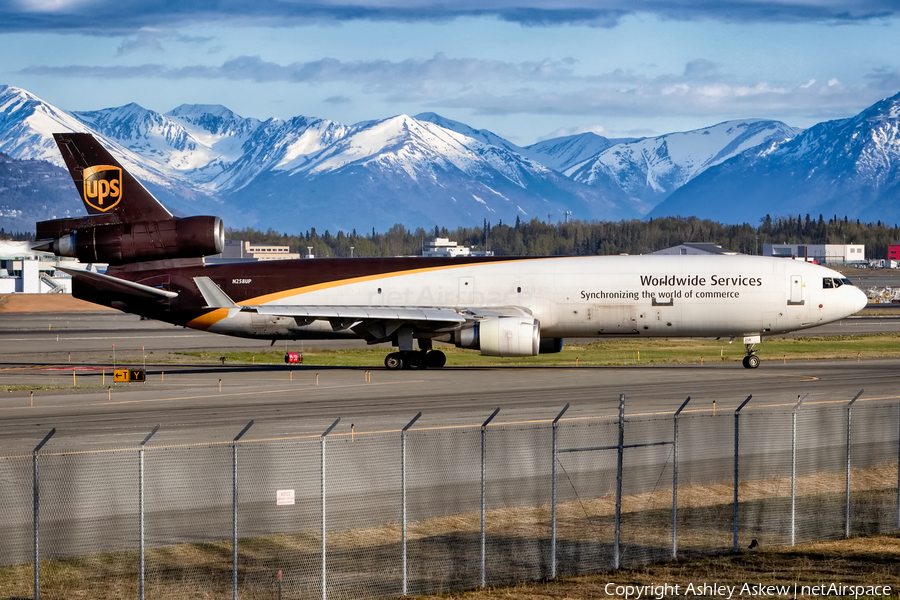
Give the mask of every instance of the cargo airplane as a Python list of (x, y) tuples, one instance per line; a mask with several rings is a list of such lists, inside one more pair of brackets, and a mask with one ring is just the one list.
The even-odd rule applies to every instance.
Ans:
[(150, 318), (219, 334), (273, 340), (361, 338), (371, 344), (389, 342), (398, 348), (384, 359), (387, 369), (442, 367), (446, 355), (433, 347), (436, 341), (494, 356), (530, 356), (561, 351), (563, 338), (724, 337), (743, 340), (746, 350), (743, 367), (756, 368), (761, 362), (754, 349), (763, 336), (801, 330), (845, 318), (866, 306), (866, 296), (839, 272), (801, 261), (755, 256), (693, 256), (485, 257), (431, 258), (418, 257), (305, 259), (252, 263), (206, 264), (202, 258), (222, 252), (225, 233), (221, 219), (212, 216), (174, 217), (89, 134), (64, 133), (54, 137), (90, 216), (37, 222), (37, 249), (94, 263), (109, 263), (106, 274), (71, 269), (74, 297)]

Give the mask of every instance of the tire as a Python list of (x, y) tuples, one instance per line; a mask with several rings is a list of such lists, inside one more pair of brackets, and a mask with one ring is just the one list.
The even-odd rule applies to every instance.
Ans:
[(411, 369), (421, 369), (425, 368), (425, 360), (424, 353), (418, 352), (411, 352), (403, 359), (405, 364)]
[(404, 366), (404, 361), (401, 353), (396, 353), (391, 353), (386, 356), (384, 362), (385, 367), (389, 370), (401, 370)]
[(427, 353), (426, 358), (426, 363), (429, 368), (442, 368), (446, 363), (446, 355), (442, 351), (432, 350)]
[(743, 367), (750, 369), (755, 369), (760, 366), (761, 360), (757, 355), (749, 355), (743, 358)]

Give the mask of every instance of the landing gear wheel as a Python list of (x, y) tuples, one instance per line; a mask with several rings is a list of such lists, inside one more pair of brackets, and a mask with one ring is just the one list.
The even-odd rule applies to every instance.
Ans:
[(427, 353), (426, 358), (426, 363), (429, 368), (439, 368), (443, 367), (446, 363), (446, 355), (442, 351), (432, 350)]
[(421, 369), (425, 368), (425, 358), (424, 353), (420, 352), (411, 352), (406, 355), (404, 362), (408, 369)]
[(756, 354), (750, 354), (752, 355), (745, 356), (742, 362), (744, 367), (750, 369), (754, 369), (759, 367), (761, 360)]
[(404, 366), (404, 362), (402, 355), (399, 353), (394, 352), (387, 355), (384, 361), (385, 367), (389, 370), (401, 370)]

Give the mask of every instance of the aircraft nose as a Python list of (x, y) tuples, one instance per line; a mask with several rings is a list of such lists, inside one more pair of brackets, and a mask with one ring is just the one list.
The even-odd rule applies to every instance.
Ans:
[(855, 287), (855, 294), (853, 300), (855, 306), (854, 313), (858, 312), (866, 307), (868, 299), (863, 291)]

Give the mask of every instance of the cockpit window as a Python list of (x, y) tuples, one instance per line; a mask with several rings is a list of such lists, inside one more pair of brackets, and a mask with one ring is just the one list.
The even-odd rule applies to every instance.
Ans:
[(841, 283), (845, 285), (852, 285), (852, 282), (847, 278), (842, 278), (844, 279), (840, 279)]
[(834, 287), (837, 288), (844, 284), (842, 280), (838, 278), (834, 278)]
[(823, 289), (830, 289), (834, 287), (833, 282), (831, 278), (825, 277), (827, 278), (823, 278)]

